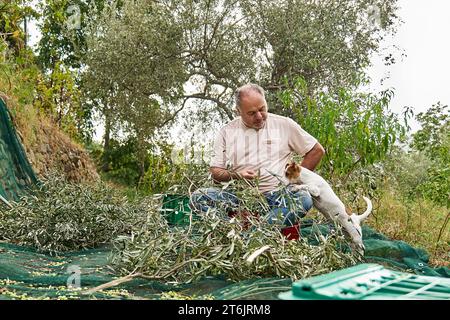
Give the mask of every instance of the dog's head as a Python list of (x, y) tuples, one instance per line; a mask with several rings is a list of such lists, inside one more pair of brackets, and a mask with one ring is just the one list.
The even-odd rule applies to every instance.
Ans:
[(298, 179), (300, 175), (301, 170), (301, 166), (295, 162), (293, 161), (289, 161), (285, 166), (285, 174), (286, 178), (290, 181)]
[(352, 239), (354, 244), (356, 244), (357, 248), (356, 249), (360, 252), (364, 253), (364, 247), (362, 239), (362, 224), (365, 219), (369, 216), (372, 211), (372, 204), (371, 200), (366, 197), (363, 197), (366, 202), (367, 206), (367, 207), (366, 211), (362, 214), (361, 215), (355, 214), (349, 214), (349, 220), (354, 228), (355, 233), (354, 231), (350, 235)]

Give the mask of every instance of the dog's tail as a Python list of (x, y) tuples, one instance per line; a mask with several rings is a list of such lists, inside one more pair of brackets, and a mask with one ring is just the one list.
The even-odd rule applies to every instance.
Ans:
[(370, 199), (366, 197), (363, 196), (363, 197), (367, 204), (367, 208), (365, 212), (363, 214), (356, 216), (358, 220), (359, 224), (361, 224), (369, 215), (372, 211), (372, 203)]

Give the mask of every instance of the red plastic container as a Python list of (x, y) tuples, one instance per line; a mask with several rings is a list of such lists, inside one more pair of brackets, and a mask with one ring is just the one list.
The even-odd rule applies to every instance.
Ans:
[(293, 225), (292, 226), (281, 229), (282, 234), (289, 240), (298, 240), (299, 238), (299, 227), (300, 229), (299, 223), (297, 223)]
[[(243, 229), (246, 230), (251, 226), (251, 222), (250, 222), (248, 217), (251, 216), (256, 217), (258, 220), (259, 215), (258, 213), (254, 213), (246, 211), (232, 211), (227, 214), (231, 218), (235, 217), (241, 221)], [(299, 223), (297, 223), (289, 227), (285, 227), (281, 229), (282, 234), (289, 240), (298, 240), (299, 238), (299, 230), (300, 226)]]

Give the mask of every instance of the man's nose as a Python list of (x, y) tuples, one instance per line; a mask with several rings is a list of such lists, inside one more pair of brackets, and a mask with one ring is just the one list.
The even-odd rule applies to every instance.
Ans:
[(256, 119), (259, 119), (257, 120), (262, 119), (262, 115), (261, 112), (257, 112), (255, 115)]

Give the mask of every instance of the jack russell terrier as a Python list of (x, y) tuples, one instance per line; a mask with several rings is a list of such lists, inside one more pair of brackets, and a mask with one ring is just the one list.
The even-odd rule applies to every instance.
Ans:
[(364, 254), (364, 247), (362, 239), (362, 234), (361, 223), (368, 217), (372, 210), (372, 202), (367, 197), (363, 197), (367, 204), (367, 209), (362, 215), (353, 214), (347, 210), (344, 204), (336, 195), (328, 183), (319, 175), (305, 168), (294, 162), (286, 163), (285, 175), (291, 185), (292, 184), (295, 190), (304, 190), (309, 192), (312, 197), (314, 206), (329, 220), (338, 222), (353, 242), (352, 247), (357, 250), (360, 254)]

